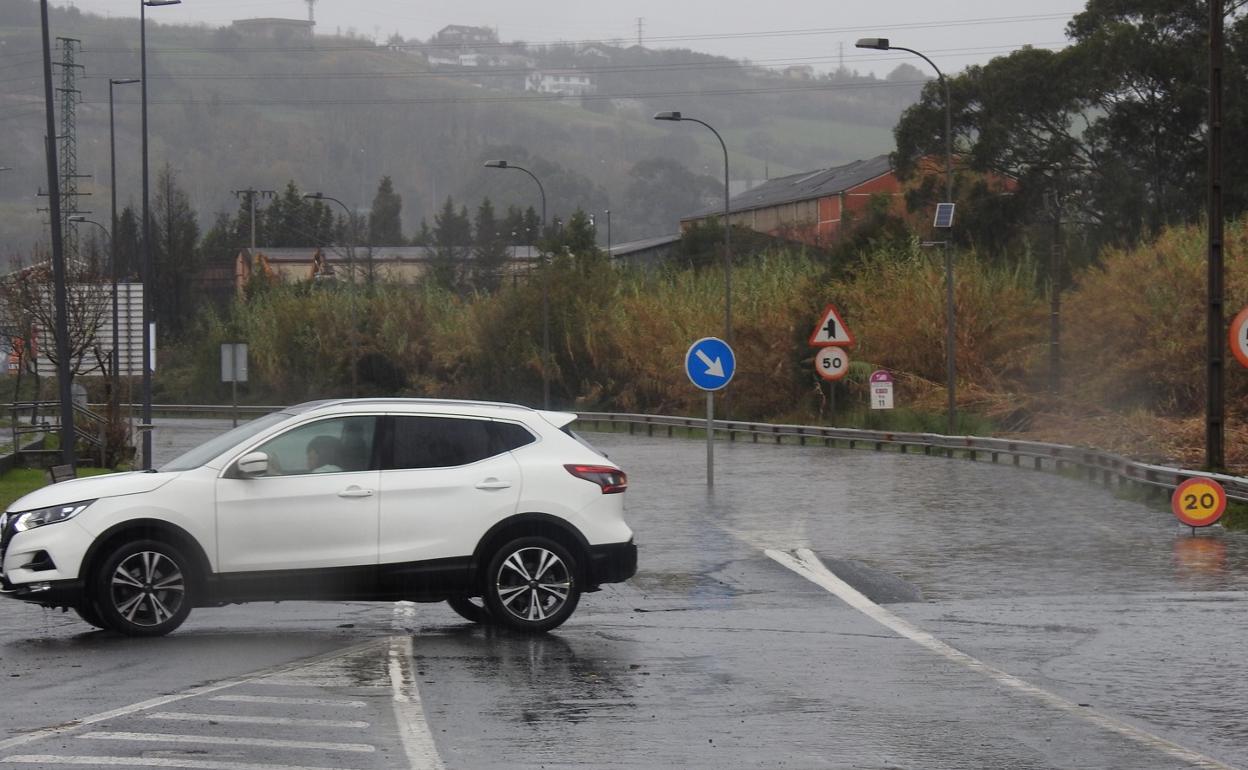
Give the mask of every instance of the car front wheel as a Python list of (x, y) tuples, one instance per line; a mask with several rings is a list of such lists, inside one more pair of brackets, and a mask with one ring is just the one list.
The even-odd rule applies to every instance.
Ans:
[(177, 548), (159, 541), (143, 540), (123, 544), (112, 551), (101, 564), (95, 575), (95, 605), (104, 624), (115, 631), (130, 636), (161, 636), (169, 633), (181, 625), (189, 614), (192, 604), (189, 561)]
[(492, 620), (489, 610), (484, 604), (483, 600), (476, 600), (466, 597), (457, 597), (446, 600), (449, 607), (463, 618), (471, 622), (479, 624), (490, 624)]
[(543, 537), (525, 537), (511, 541), (495, 553), (487, 570), (484, 589), (485, 604), (495, 622), (518, 631), (529, 633), (542, 633), (557, 627), (568, 619), (578, 604), (581, 591), (576, 564), (570, 553), (557, 542)]

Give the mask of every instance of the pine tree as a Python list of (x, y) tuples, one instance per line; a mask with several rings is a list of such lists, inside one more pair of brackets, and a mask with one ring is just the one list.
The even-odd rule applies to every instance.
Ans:
[(392, 180), (389, 176), (383, 176), (373, 201), (368, 220), (369, 244), (375, 246), (403, 246), (405, 242), (402, 232), (401, 217), (402, 201), (401, 196), (394, 192)]

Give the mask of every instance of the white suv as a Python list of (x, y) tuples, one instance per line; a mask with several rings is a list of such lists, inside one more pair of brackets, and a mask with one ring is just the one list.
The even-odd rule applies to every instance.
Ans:
[(260, 600), (314, 599), (447, 601), (463, 617), (532, 633), (554, 629), (572, 614), (582, 593), (633, 576), (638, 554), (623, 514), (624, 472), (567, 429), (576, 416), (506, 404), (408, 399), (314, 401), (259, 418), (206, 443), (156, 470), (84, 478), (48, 486), (19, 499), (0, 518), (0, 592), (48, 607), (72, 607), (87, 623), (134, 636), (164, 635), (179, 626), (193, 607)]

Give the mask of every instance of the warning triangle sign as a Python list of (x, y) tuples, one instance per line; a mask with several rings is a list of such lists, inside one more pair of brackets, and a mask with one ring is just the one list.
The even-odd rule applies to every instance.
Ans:
[(834, 305), (828, 305), (825, 309), (819, 322), (810, 336), (809, 344), (814, 347), (837, 346), (853, 346), (855, 341), (852, 333), (845, 324)]

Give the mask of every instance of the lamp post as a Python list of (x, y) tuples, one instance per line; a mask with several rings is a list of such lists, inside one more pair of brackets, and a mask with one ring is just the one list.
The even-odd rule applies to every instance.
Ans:
[(157, 7), (180, 4), (182, 0), (140, 0), (141, 107), (142, 161), (142, 277), (143, 361), (142, 384), (143, 398), (142, 423), (139, 427), (143, 434), (143, 468), (149, 471), (152, 467), (152, 314), (151, 291), (154, 281), (154, 272), (151, 248), (149, 189), (149, 150), (146, 50), (146, 7)]
[[(550, 384), (549, 377), (550, 355), (549, 314), (549, 277), (548, 272), (545, 268), (545, 257), (543, 253), (542, 258), (543, 271), (542, 288), (543, 342), (543, 362), (542, 369), (543, 391), (543, 409), (550, 409)], [(492, 160), (484, 163), (484, 167), (498, 169), (513, 169), (521, 171), (528, 175), (537, 184), (541, 198), (542, 214), (542, 226), (543, 232), (546, 225), (547, 209), (544, 188), (537, 176), (527, 169), (518, 165), (512, 164), (505, 160)]]
[[(948, 236), (944, 243), (946, 279), (946, 333), (948, 413), (948, 433), (954, 434), (956, 419), (956, 386), (954, 280), (953, 259)], [(952, 158), (952, 108), (949, 83), (943, 73), (931, 59), (917, 50), (891, 44), (888, 38), (861, 38), (856, 43), (857, 48), (881, 50), (900, 50), (916, 55), (928, 63), (936, 72), (944, 93), (945, 121), (945, 154), (946, 202), (953, 203)]]
[(354, 299), (355, 287), (355, 268), (354, 251), (356, 239), (356, 218), (346, 204), (334, 197), (326, 195), (321, 192), (304, 194), (303, 199), (322, 201), (332, 201), (341, 207), (346, 215), (350, 226), (350, 237), (348, 245), (348, 257), (351, 288), (351, 298), (349, 302), (349, 310), (351, 318), (351, 394), (353, 398), (358, 396), (358, 346)]
[(731, 241), (729, 179), (729, 160), (726, 145), (721, 135), (710, 125), (700, 119), (684, 116), (678, 111), (657, 112), (654, 116), (655, 120), (680, 122), (685, 121), (694, 122), (702, 125), (711, 131), (720, 142), (724, 158), (724, 257), (725, 279), (725, 342), (732, 345), (731, 280)]

